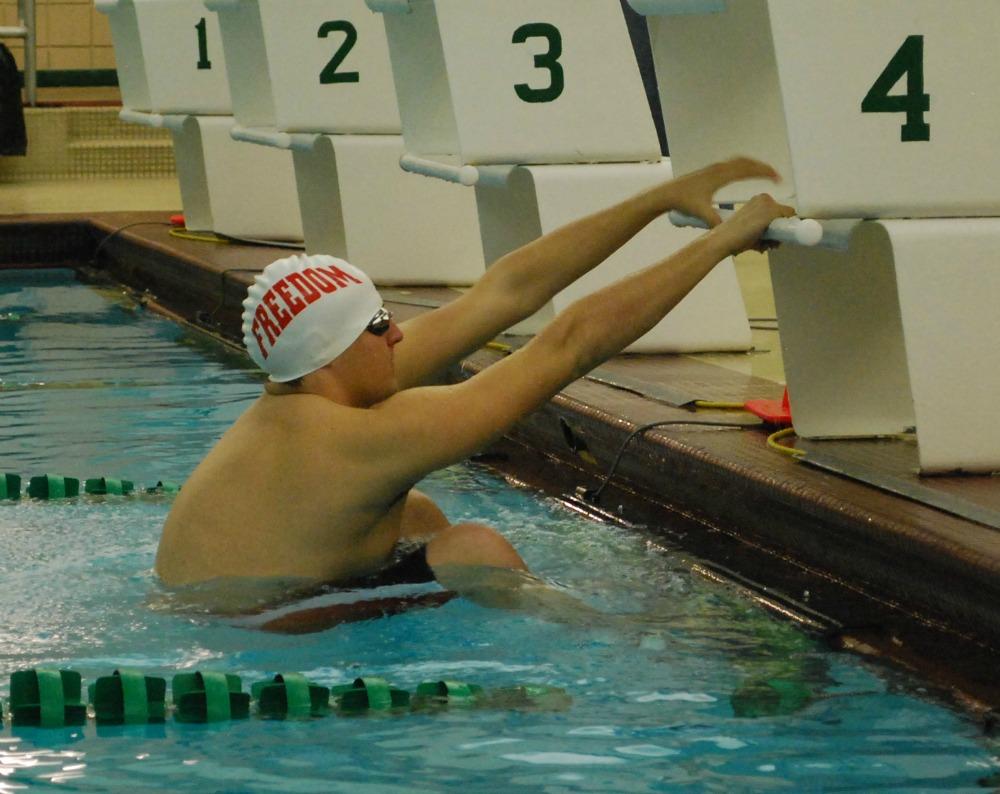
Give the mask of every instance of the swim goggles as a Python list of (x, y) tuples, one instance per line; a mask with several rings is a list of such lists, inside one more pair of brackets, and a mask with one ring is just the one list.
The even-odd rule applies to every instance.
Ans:
[(382, 306), (376, 313), (372, 319), (366, 327), (366, 330), (376, 336), (383, 336), (389, 330), (392, 319), (392, 313)]

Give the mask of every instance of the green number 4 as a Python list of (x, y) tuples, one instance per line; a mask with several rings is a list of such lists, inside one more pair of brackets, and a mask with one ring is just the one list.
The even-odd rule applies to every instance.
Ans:
[[(901, 129), (902, 142), (930, 141), (930, 125), (924, 121), (924, 114), (930, 110), (930, 96), (924, 90), (924, 36), (911, 34), (904, 42), (869, 91), (862, 102), (860, 110), (864, 113), (906, 113), (906, 122)], [(905, 76), (907, 93), (899, 95), (890, 95), (889, 91)]]

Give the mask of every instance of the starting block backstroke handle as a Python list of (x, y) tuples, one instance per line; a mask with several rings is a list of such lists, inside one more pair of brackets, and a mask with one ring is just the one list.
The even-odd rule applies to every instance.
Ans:
[(437, 178), (467, 186), (475, 186), (480, 178), (479, 170), (473, 165), (453, 165), (430, 159), (418, 157), (410, 154), (404, 154), (400, 159), (400, 165), (403, 170), (408, 172)]
[(187, 114), (168, 114), (150, 113), (123, 108), (119, 113), (119, 119), (124, 122), (155, 128), (164, 128), (175, 131), (181, 130), (188, 116)]
[[(820, 222), (814, 219), (790, 218), (779, 218), (771, 223), (763, 236), (765, 240), (811, 247), (824, 243), (828, 244), (832, 243), (834, 247), (840, 247), (840, 241), (824, 241), (824, 227)], [(708, 224), (702, 219), (684, 214), (677, 211), (671, 211), (668, 218), (675, 226), (686, 227), (708, 228)], [(734, 210), (719, 210), (719, 214), (724, 220), (733, 214)]]

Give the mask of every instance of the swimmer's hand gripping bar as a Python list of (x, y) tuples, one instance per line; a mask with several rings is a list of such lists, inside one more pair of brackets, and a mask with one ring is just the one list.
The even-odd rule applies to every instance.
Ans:
[[(790, 243), (810, 247), (818, 245), (823, 241), (824, 233), (823, 225), (815, 219), (787, 218), (779, 218), (771, 223), (761, 239), (783, 243)], [(707, 223), (699, 218), (675, 211), (671, 211), (668, 218), (676, 226), (687, 227), (709, 228)], [(725, 220), (733, 214), (733, 210), (719, 210), (720, 216)]]

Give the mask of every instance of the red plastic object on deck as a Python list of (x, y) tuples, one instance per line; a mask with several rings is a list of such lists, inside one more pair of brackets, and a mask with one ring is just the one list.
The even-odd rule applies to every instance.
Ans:
[(787, 386), (784, 391), (783, 397), (780, 401), (763, 399), (747, 401), (744, 405), (745, 409), (757, 416), (766, 423), (778, 426), (792, 426), (792, 420)]
[(185, 227), (185, 220), (183, 214), (175, 214), (170, 216), (169, 221), (172, 226), (177, 227)]

